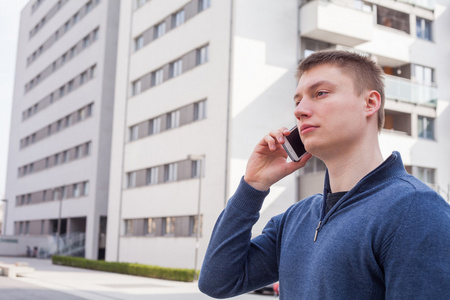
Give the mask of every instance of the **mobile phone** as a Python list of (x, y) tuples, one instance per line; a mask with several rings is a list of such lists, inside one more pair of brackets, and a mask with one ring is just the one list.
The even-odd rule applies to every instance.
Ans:
[(307, 153), (307, 152), (301, 140), (297, 126), (295, 126), (290, 130), (290, 134), (289, 136), (285, 136), (285, 143), (282, 145), (285, 150), (289, 156), (291, 160), (296, 161), (296, 162), (300, 160), (303, 155)]

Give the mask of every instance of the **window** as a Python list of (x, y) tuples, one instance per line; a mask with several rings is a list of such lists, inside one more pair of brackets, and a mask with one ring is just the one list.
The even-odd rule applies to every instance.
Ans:
[(95, 75), (96, 70), (96, 66), (94, 66), (90, 68), (90, 78), (92, 79)]
[(413, 69), (412, 69), (414, 81), (424, 84), (432, 85), (434, 82), (434, 70), (431, 68), (419, 65), (413, 65)]
[(62, 163), (64, 163), (68, 161), (68, 150), (64, 151), (63, 150), (62, 157)]
[(31, 136), (31, 143), (35, 143), (36, 139), (36, 133), (33, 133)]
[(83, 196), (87, 196), (89, 193), (89, 182), (87, 181), (83, 183), (83, 187), (82, 194)]
[(29, 234), (29, 221), (26, 221), (25, 224), (25, 230), (24, 234)]
[(87, 81), (88, 77), (87, 79), (88, 75), (86, 70), (85, 72), (83, 72), (80, 76), (80, 84), (83, 84)]
[(50, 104), (52, 104), (54, 100), (54, 94), (52, 93), (51, 92), (49, 100)]
[(95, 41), (97, 40), (99, 35), (99, 31), (98, 28), (94, 30), (92, 36), (92, 40)]
[(47, 199), (47, 190), (44, 190), (43, 193), (42, 201), (45, 202)]
[(435, 182), (435, 170), (430, 168), (418, 167), (417, 170), (418, 172), (417, 177), (422, 181), (428, 184), (434, 184)]
[(67, 21), (64, 26), (64, 32), (67, 32), (70, 28), (70, 21)]
[(56, 31), (54, 35), (55, 42), (56, 41), (57, 41), (59, 37), (59, 31)]
[(74, 80), (71, 80), (68, 84), (67, 92), (71, 92), (73, 90), (74, 84)]
[(182, 59), (180, 59), (170, 64), (170, 78), (175, 77), (181, 74), (182, 72), (182, 63), (183, 63)]
[(63, 97), (65, 92), (65, 88), (63, 85), (61, 88), (60, 86), (59, 93), (59, 97)]
[(49, 166), (49, 160), (51, 160), (47, 157), (45, 160), (45, 168), (48, 168)]
[(206, 118), (206, 100), (195, 103), (194, 104), (194, 120), (200, 120)]
[(91, 142), (87, 142), (85, 145), (84, 157), (85, 156), (86, 156), (90, 154)]
[(61, 60), (61, 64), (64, 64), (66, 62), (67, 58), (67, 54), (66, 53), (62, 55)]
[(82, 46), (84, 48), (85, 48), (89, 46), (90, 44), (90, 40), (89, 36), (87, 36), (83, 39)]
[(80, 184), (73, 184), (73, 197), (79, 197), (80, 195)]
[(77, 120), (80, 121), (84, 120), (87, 116), (87, 107), (83, 108), (79, 110), (78, 109), (77, 116)]
[(164, 181), (167, 182), (176, 181), (177, 179), (177, 164), (175, 163), (171, 163), (173, 164), (168, 164), (164, 166)]
[(132, 141), (137, 140), (139, 137), (139, 125), (135, 125), (131, 127), (130, 128), (130, 139), (128, 140)]
[(78, 146), (74, 148), (74, 159), (78, 159), (80, 156), (79, 146)]
[(175, 218), (173, 217), (167, 217), (162, 219), (163, 235), (173, 235), (175, 231)]
[(171, 129), (179, 127), (180, 119), (180, 111), (178, 110), (167, 114), (166, 117), (166, 129)]
[(133, 220), (125, 220), (125, 234), (128, 235), (132, 235), (133, 233)]
[(59, 189), (57, 188), (58, 189), (54, 189), (52, 195), (52, 200), (59, 200)]
[(161, 129), (161, 118), (159, 117), (154, 119), (153, 119), (149, 121), (149, 131), (148, 129), (149, 135), (150, 135), (159, 133)]
[(141, 82), (142, 81), (138, 80), (134, 82), (133, 81), (132, 88), (132, 94), (133, 96), (139, 94), (141, 91)]
[(131, 172), (127, 173), (127, 188), (132, 188), (136, 187), (136, 172)]
[(93, 103), (92, 103), (88, 105), (86, 109), (87, 116), (92, 116), (93, 110)]
[(211, 5), (211, 0), (198, 0), (198, 11), (200, 12), (210, 7)]
[(149, 185), (157, 184), (158, 182), (158, 167), (152, 167), (154, 168), (147, 169), (146, 176), (146, 184)]
[(156, 39), (160, 37), (165, 34), (166, 29), (166, 25), (165, 22), (163, 22), (155, 26), (154, 37), (154, 39)]
[(156, 235), (156, 220), (153, 218), (150, 218), (146, 219), (146, 235)]
[(434, 140), (434, 119), (432, 118), (422, 116), (418, 116), (418, 136), (421, 138), (427, 139)]
[(416, 17), (416, 34), (418, 38), (424, 39), (430, 41), (432, 40), (432, 32), (431, 28), (432, 24), (430, 20), (428, 20), (418, 17)]
[(196, 54), (196, 65), (199, 65), (204, 63), (208, 61), (208, 53), (209, 45), (207, 45), (201, 48), (197, 49)]
[(90, 12), (92, 10), (93, 6), (92, 1), (89, 1), (86, 5), (86, 13)]
[(27, 204), (30, 204), (31, 202), (31, 194), (27, 194)]
[(67, 190), (65, 186), (63, 186), (59, 189), (61, 189), (61, 199), (63, 199), (67, 198)]
[[(201, 235), (202, 229), (202, 221), (200, 217), (200, 225), (199, 227), (198, 216), (190, 216), (189, 219), (189, 233), (192, 237), (192, 235), (196, 235), (198, 230), (199, 230), (199, 235)], [(199, 229), (200, 226), (200, 231)]]
[(58, 153), (54, 155), (54, 165), (58, 165), (60, 162), (60, 154)]
[(73, 24), (76, 24), (80, 19), (79, 13), (76, 13), (73, 17)]
[(61, 119), (57, 121), (56, 130), (59, 131), (62, 129), (62, 119)]
[(71, 48), (69, 52), (69, 57), (72, 58), (76, 55), (76, 48), (75, 46)]
[(381, 6), (377, 5), (377, 24), (406, 32), (408, 34), (410, 33), (409, 16), (408, 14)]
[(162, 83), (164, 79), (164, 73), (162, 68), (152, 73), (152, 86), (154, 86), (158, 85)]
[(52, 63), (52, 71), (55, 71), (56, 69), (56, 61)]
[(65, 118), (65, 127), (69, 127), (71, 124), (71, 118), (72, 120), (71, 115), (67, 116)]
[(185, 22), (185, 14), (184, 10), (181, 10), (172, 15), (172, 28), (179, 26)]
[(191, 177), (193, 178), (200, 177), (201, 175), (201, 160), (195, 160), (191, 162)]
[(144, 39), (143, 35), (138, 36), (135, 40), (135, 51), (139, 50), (140, 49), (144, 46)]

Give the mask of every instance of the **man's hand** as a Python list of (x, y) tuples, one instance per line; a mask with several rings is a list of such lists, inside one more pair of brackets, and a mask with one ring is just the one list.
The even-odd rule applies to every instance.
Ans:
[(260, 141), (255, 148), (249, 159), (244, 179), (249, 185), (258, 190), (265, 191), (269, 189), (271, 185), (302, 167), (303, 167), (312, 156), (311, 154), (307, 153), (297, 162), (287, 161), (287, 154), (282, 146), (285, 141), (284, 137), (289, 135), (290, 131), (284, 127), (277, 130), (273, 130)]

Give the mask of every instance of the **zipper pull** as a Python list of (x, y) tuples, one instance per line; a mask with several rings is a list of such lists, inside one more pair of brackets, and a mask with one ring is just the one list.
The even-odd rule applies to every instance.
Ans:
[(318, 232), (320, 228), (322, 221), (319, 221), (319, 223), (316, 229), (314, 238), (314, 242), (316, 242), (318, 234)]

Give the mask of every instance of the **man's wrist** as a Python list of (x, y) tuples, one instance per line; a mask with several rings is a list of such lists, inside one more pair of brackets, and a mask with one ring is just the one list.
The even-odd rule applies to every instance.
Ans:
[(244, 181), (253, 188), (257, 190), (262, 191), (264, 192), (269, 190), (270, 187), (271, 186), (257, 181), (253, 181), (249, 179), (246, 178), (246, 176), (243, 177)]

